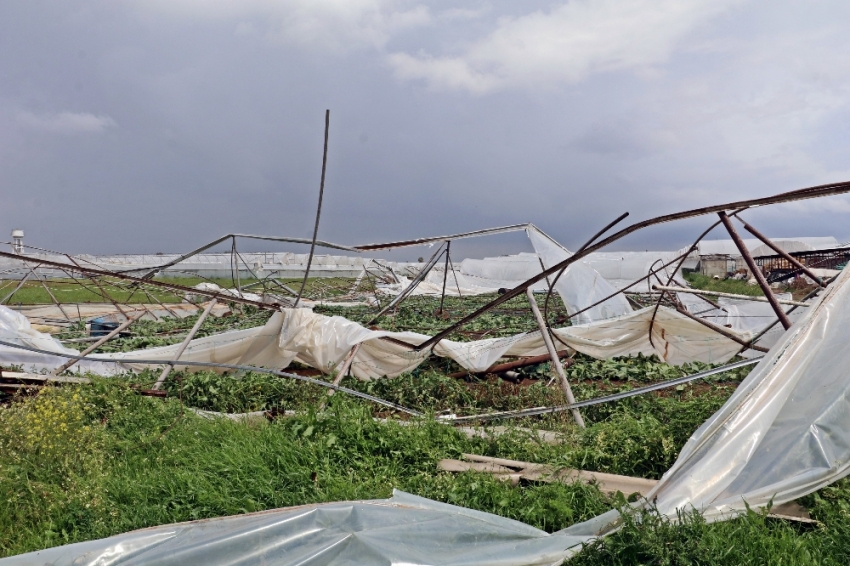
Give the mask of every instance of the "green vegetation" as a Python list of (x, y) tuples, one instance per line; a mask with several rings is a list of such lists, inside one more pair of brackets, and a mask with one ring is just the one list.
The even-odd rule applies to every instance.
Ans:
[[(86, 278), (73, 279), (69, 278), (46, 279), (43, 284), (32, 276), (6, 303), (15, 305), (54, 304), (53, 300), (45, 288), (45, 285), (59, 302), (64, 304), (85, 303), (110, 303), (109, 297), (120, 303), (153, 303), (158, 302), (170, 304), (183, 302), (185, 298), (181, 292), (150, 285), (140, 288), (132, 282), (111, 278), (102, 278), (96, 283)], [(315, 300), (330, 300), (351, 292), (352, 280), (340, 278), (310, 278), (305, 287), (305, 296)], [(194, 276), (163, 277), (157, 276), (154, 281), (189, 287), (193, 287), (201, 283), (213, 283), (223, 288), (231, 289), (236, 287), (236, 281), (230, 278), (205, 278)], [(0, 299), (13, 291), (18, 284), (19, 280), (5, 280), (0, 286)], [(257, 292), (263, 287), (254, 285), (258, 280), (251, 278), (242, 278), (238, 281), (242, 287), (249, 286), (244, 292)], [(301, 287), (302, 279), (279, 281), (296, 291)], [(270, 283), (268, 288), (275, 289), (274, 285)], [(361, 284), (361, 290), (367, 285)], [(286, 295), (285, 290), (280, 293)]]
[(762, 296), (764, 295), (761, 289), (758, 285), (751, 285), (746, 281), (731, 279), (716, 279), (697, 273), (689, 273), (684, 276), (687, 281), (693, 288), (697, 289), (729, 293), (752, 296)]
[[(395, 378), (361, 382), (347, 377), (342, 384), (423, 412), (427, 418), (415, 419), (340, 393), (328, 398), (324, 388), (257, 372), (230, 374), (174, 371), (166, 382), (167, 399), (140, 396), (137, 389), (149, 387), (160, 373), (152, 370), (109, 379), (96, 378), (88, 385), (43, 388), (38, 395), (0, 399), (0, 557), (110, 535), (148, 526), (318, 502), (389, 497), (391, 488), (516, 519), (552, 532), (624, 504), (628, 493), (605, 497), (594, 485), (530, 483), (514, 487), (487, 474), (438, 472), (437, 461), (470, 453), (657, 479), (668, 469), (693, 431), (722, 404), (750, 369), (745, 368), (682, 386), (581, 410), (589, 426), (579, 430), (565, 413), (501, 422), (503, 434), (471, 438), (431, 417), (445, 413), (464, 415), (564, 403), (560, 389), (548, 386), (549, 363), (524, 368), (520, 384), (490, 376), (480, 380), (451, 379), (445, 375), (459, 369), (451, 362), (433, 357), (414, 371)], [(571, 564), (847, 564), (850, 552), (850, 482), (842, 481), (804, 500), (820, 527), (792, 525), (755, 512), (730, 522), (707, 524), (697, 515), (683, 516), (677, 525), (649, 511), (626, 517), (622, 530), (587, 547)], [(568, 371), (577, 398), (587, 399), (697, 372), (709, 366), (697, 363), (675, 368), (650, 356), (598, 361), (579, 354)], [(181, 320), (139, 321), (130, 336), (109, 342), (100, 351), (122, 351), (179, 342), (196, 317)], [(453, 338), (465, 341), (535, 329), (524, 302), (514, 299)], [(447, 324), (434, 299), (415, 297), (378, 323), (383, 328), (433, 332)], [(207, 319), (198, 336), (265, 323), (268, 312), (234, 306), (228, 316)], [(191, 408), (225, 412), (270, 411), (276, 419), (245, 422), (201, 418)], [(376, 309), (322, 306), (315, 310), (366, 322)], [(455, 320), (488, 298), (446, 299), (449, 320)], [(535, 430), (558, 431), (561, 444), (542, 443)], [(549, 311), (552, 321), (565, 314), (559, 300)], [(295, 365), (287, 370), (315, 376), (315, 370)], [(326, 297), (346, 286), (326, 285)]]
[[(110, 303), (109, 297), (120, 303), (154, 303), (158, 301), (162, 303), (178, 303), (183, 301), (184, 297), (169, 290), (147, 285), (144, 289), (132, 288), (130, 283), (117, 280), (99, 281), (100, 287), (89, 279), (50, 279), (42, 283), (31, 278), (6, 302), (10, 304), (32, 305), (37, 304), (53, 304), (53, 301), (45, 288), (45, 284), (60, 303), (66, 304), (83, 303)], [(158, 277), (154, 280), (183, 286), (192, 287), (202, 282), (212, 282), (226, 288), (233, 287), (233, 282), (229, 279), (204, 279), (197, 277), (174, 277), (162, 278)], [(15, 289), (19, 281), (7, 281), (4, 287), (0, 287), (0, 296), (4, 297)], [(253, 280), (242, 280), (243, 285), (253, 282)]]
[[(438, 314), (439, 300), (424, 296), (416, 296), (406, 299), (397, 308), (383, 316), (377, 323), (380, 328), (388, 330), (407, 330), (432, 335), (443, 329), (451, 322), (471, 313), (494, 299), (496, 295), (480, 295), (465, 297), (445, 297), (443, 316)], [(448, 337), (456, 341), (468, 341), (513, 335), (538, 329), (530, 314), (527, 297), (519, 296), (482, 315)], [(363, 324), (369, 323), (376, 314), (375, 307), (338, 307), (322, 305), (313, 310), (328, 315), (339, 315)], [(566, 310), (559, 296), (555, 293), (550, 300), (548, 315), (551, 322), (559, 326), (570, 325)], [(535, 297), (542, 312), (546, 295), (538, 293)], [(382, 298), (385, 303), (390, 299)]]

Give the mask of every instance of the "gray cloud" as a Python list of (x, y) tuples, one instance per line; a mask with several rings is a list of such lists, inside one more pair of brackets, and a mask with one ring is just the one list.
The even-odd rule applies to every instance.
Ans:
[[(850, 8), (838, 0), (803, 6), (783, 0), (766, 8), (758, 3), (624, 2), (622, 15), (638, 10), (640, 18), (608, 18), (609, 0), (578, 0), (556, 3), (471, 2), (454, 4), (395, 0), (198, 2), (179, 0), (125, 4), (102, 1), (5, 3), (0, 8), (0, 232), (23, 226), (31, 243), (70, 251), (147, 252), (185, 250), (229, 231), (305, 236), (311, 233), (319, 182), (324, 109), (331, 108), (330, 156), (321, 237), (345, 243), (372, 242), (531, 221), (571, 247), (627, 209), (635, 220), (667, 212), (850, 178), (847, 165), (850, 71), (846, 30)], [(850, 201), (837, 197), (823, 203), (752, 212), (750, 219), (769, 234), (850, 236), (846, 216)], [(663, 227), (625, 240), (621, 247), (674, 249), (687, 244), (705, 222)], [(530, 249), (522, 236), (459, 244), (457, 254), (491, 255)], [(430, 61), (459, 65), (462, 73), (448, 77), (429, 71), (406, 77), (392, 58), (400, 54), (417, 64)]]
[(37, 114), (26, 111), (20, 111), (17, 117), (20, 124), (31, 129), (51, 133), (72, 135), (77, 134), (83, 134), (102, 133), (109, 128), (118, 127), (111, 117), (104, 115), (97, 115), (89, 113), (61, 112), (49, 114)]

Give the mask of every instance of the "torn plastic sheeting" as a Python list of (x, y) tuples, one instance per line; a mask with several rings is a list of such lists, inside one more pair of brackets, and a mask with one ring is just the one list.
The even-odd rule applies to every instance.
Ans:
[(659, 511), (673, 517), (678, 509), (697, 508), (711, 521), (746, 511), (746, 504), (756, 509), (771, 502), (781, 504), (813, 492), (842, 478), (850, 472), (850, 323), (850, 272), (845, 271), (800, 318), (753, 370), (721, 409), (702, 425), (683, 448), (678, 459), (648, 497), (656, 500)]
[(227, 564), (232, 566), (254, 564), (280, 565), (305, 564), (330, 566), (343, 564), (505, 566), (555, 565), (575, 553), (591, 536), (563, 531), (550, 534), (520, 522), (490, 514), (441, 503), (396, 491), (391, 499), (313, 505), (148, 528), (98, 540), (73, 544), (25, 554), (0, 560), (2, 566), (41, 566), (45, 564), (83, 566), (130, 563), (141, 566), (168, 563), (180, 563), (186, 566)]
[[(472, 290), (476, 287), (492, 289), (513, 288), (541, 272), (540, 261), (536, 253), (520, 253), (514, 255), (480, 259), (464, 259), (459, 266), (458, 280), (462, 290), (465, 282)], [(679, 252), (593, 252), (580, 261), (597, 272), (615, 289), (622, 289), (645, 277), (653, 269), (658, 269), (661, 264), (668, 263), (684, 253), (684, 249)], [(629, 288), (629, 292), (652, 293), (651, 284), (658, 281), (645, 280)], [(674, 264), (658, 271), (658, 276), (665, 282), (673, 273)], [(531, 288), (535, 293), (549, 289), (545, 280), (535, 283)], [(684, 278), (679, 271), (674, 279), (677, 284), (684, 286)], [(432, 282), (441, 284), (442, 272), (438, 265), (434, 271), (438, 273), (439, 281), (435, 278)]]
[[(393, 377), (414, 369), (430, 355), (428, 351), (415, 351), (403, 344), (415, 345), (427, 340), (428, 336), (412, 332), (373, 331), (342, 317), (317, 314), (308, 309), (283, 309), (271, 317), (263, 327), (225, 332), (191, 341), (180, 359), (184, 361), (251, 365), (286, 369), (294, 360), (328, 373), (338, 365), (355, 344), (361, 344), (352, 363), (352, 374), (361, 379)], [(558, 339), (573, 349), (599, 359), (639, 354), (652, 355), (676, 365), (697, 360), (708, 363), (724, 363), (741, 348), (739, 344), (670, 309), (660, 308), (652, 325), (653, 308), (646, 308), (617, 318), (552, 330)], [(443, 340), (432, 349), (435, 355), (450, 358), (469, 371), (484, 371), (504, 356), (536, 356), (547, 352), (539, 331), (506, 337), (466, 342)], [(128, 352), (96, 355), (99, 359), (120, 361), (116, 364), (83, 360), (73, 367), (103, 375), (109, 375), (146, 366), (134, 363), (134, 359), (171, 361), (175, 358), (179, 345), (166, 346)], [(10, 348), (0, 347), (0, 362), (21, 365), (28, 369), (51, 369), (61, 364), (63, 360), (40, 354), (29, 354)], [(66, 354), (78, 352), (67, 349), (50, 337), (30, 329), (26, 336), (9, 332), (8, 338), (17, 337), (19, 343)], [(19, 318), (28, 325), (25, 318), (1, 306), (0, 310)], [(753, 337), (750, 332), (737, 332), (742, 341)], [(26, 338), (32, 333), (43, 336), (37, 340)]]
[[(0, 340), (42, 350), (52, 351), (63, 354), (77, 355), (80, 351), (64, 347), (57, 339), (50, 335), (33, 329), (28, 319), (23, 315), (4, 306), (0, 305)], [(52, 369), (59, 366), (65, 362), (64, 358), (2, 346), (0, 346), (0, 364), (5, 365), (21, 366), (25, 369)], [(110, 375), (115, 371), (112, 363), (88, 362), (86, 367), (95, 373)]]
[[(566, 307), (568, 313), (572, 315), (615, 293), (616, 289), (591, 267), (579, 261), (568, 266), (556, 283), (555, 287)], [(582, 312), (572, 319), (574, 324), (583, 324), (625, 315), (633, 311), (625, 295), (617, 294), (601, 303)], [(527, 233), (543, 266), (547, 269), (567, 259), (573, 254), (555, 241), (534, 227), (528, 227)]]
[[(444, 268), (431, 271), (411, 294), (418, 295), (440, 296), (443, 292), (450, 296), (475, 295), (495, 292), (500, 288), (513, 288), (546, 269), (573, 255), (568, 250), (531, 224), (525, 231), (535, 250), (534, 254), (525, 253), (499, 258), (489, 258), (482, 260), (465, 260), (461, 263), (459, 272), (453, 270), (447, 274), (444, 287)], [(616, 289), (586, 259), (570, 265), (556, 283), (556, 289), (571, 315), (615, 293)], [(625, 254), (601, 254), (593, 260), (608, 268), (611, 273), (621, 279), (636, 274), (632, 281), (645, 276), (649, 267), (659, 258), (649, 259), (653, 254), (625, 261)], [(572, 322), (579, 324), (611, 318), (629, 313), (632, 309), (627, 299), (621, 295), (616, 295), (578, 315)], [(379, 292), (396, 295), (405, 290), (411, 281), (404, 279), (400, 282), (379, 286)], [(549, 283), (545, 279), (532, 286), (532, 291), (543, 291), (548, 289)], [(665, 259), (669, 254), (662, 254)]]
[[(677, 298), (683, 303), (689, 312), (716, 325), (733, 329), (739, 332), (750, 332), (755, 336), (763, 329), (777, 321), (776, 313), (769, 303), (722, 297), (716, 298), (716, 302), (721, 308), (717, 309), (701, 298), (687, 293), (676, 293)], [(757, 340), (757, 345), (770, 349), (781, 339), (786, 331), (779, 323), (775, 325)], [(804, 315), (806, 308), (796, 308), (792, 310), (787, 306), (783, 307), (792, 323), (796, 322)], [(778, 299), (792, 299), (791, 293), (775, 294)], [(760, 354), (752, 350), (747, 350), (741, 354), (746, 357)]]

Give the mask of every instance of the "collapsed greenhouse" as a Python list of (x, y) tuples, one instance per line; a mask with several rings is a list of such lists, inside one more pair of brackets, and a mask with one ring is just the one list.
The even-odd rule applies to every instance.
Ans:
[[(508, 484), (535, 481), (587, 482), (615, 495), (608, 509), (548, 532), (505, 516), (396, 490), (390, 498), (319, 502), (307, 498), (295, 505), (178, 517), (187, 522), (152, 522), (144, 529), (94, 538), (82, 535), (0, 561), (9, 564), (159, 563), (181, 559), (192, 563), (359, 564), (558, 564), (621, 528), (630, 513), (648, 509), (675, 522), (693, 510), (707, 523), (725, 521), (759, 509), (789, 520), (814, 521), (798, 500), (844, 478), (850, 470), (850, 375), (848, 271), (844, 269), (850, 248), (833, 239), (767, 238), (743, 219), (747, 209), (849, 193), (850, 183), (839, 183), (666, 215), (633, 224), (608, 235), (627, 215), (619, 217), (572, 253), (531, 223), (382, 244), (348, 245), (292, 238), (230, 234), (186, 254), (117, 257), (75, 256), (23, 246), (0, 254), (4, 283), (0, 308), (0, 390), (10, 393), (8, 403), (24, 403), (51, 388), (130, 379), (132, 394), (152, 403), (176, 403), (196, 420), (299, 419), (298, 413), (332, 414), (341, 396), (370, 406), (376, 426), (437, 426), (471, 436), (497, 437), (513, 422), (538, 440), (556, 417), (565, 431), (587, 428), (583, 411), (701, 383), (746, 368), (746, 377), (729, 386), (719, 404), (690, 431), (659, 478), (525, 462), (501, 456), (463, 453), (462, 460), (443, 458), (436, 464), (441, 473), (482, 473)], [(317, 391), (305, 405), (254, 411), (222, 411), (208, 403), (191, 404), (184, 382), (194, 374), (218, 374), (230, 383), (258, 373)], [(548, 404), (525, 406), (414, 406), (409, 390), (383, 398), (384, 383), (414, 383), (428, 368), (440, 368), (440, 378), (469, 385), (488, 379), (510, 384), (533, 383)], [(675, 252), (611, 252), (611, 245), (640, 229), (689, 218), (712, 218), (691, 246)], [(691, 368), (638, 387), (602, 388), (574, 369), (621, 359), (651, 360), (660, 367)], [(524, 231), (534, 252), (452, 263), (452, 241)], [(697, 287), (692, 276), (701, 261), (708, 265), (725, 245), (725, 277), (750, 289), (744, 294)], [(245, 253), (236, 248), (245, 239), (325, 246), (341, 255)], [(431, 257), (408, 263), (362, 258), (359, 253), (431, 245)], [(705, 237), (715, 228), (728, 232), (728, 243), (707, 245)], [(771, 284), (763, 266), (767, 256), (782, 270)], [(215, 246), (230, 243), (231, 253), (207, 253)], [(20, 297), (44, 292), (45, 301), (21, 301)], [(405, 324), (404, 309), (410, 307), (418, 324)], [(755, 237), (745, 242), (736, 224)]]

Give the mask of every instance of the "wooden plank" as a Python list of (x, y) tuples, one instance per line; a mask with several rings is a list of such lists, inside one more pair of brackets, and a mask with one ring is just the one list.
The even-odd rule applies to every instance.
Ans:
[(459, 460), (449, 459), (443, 459), (438, 462), (438, 469), (445, 471), (457, 473), (461, 472), (472, 471), (496, 474), (510, 474), (515, 472), (509, 468), (488, 462), (467, 462)]
[[(476, 471), (493, 474), (501, 479), (508, 479), (515, 484), (520, 479), (528, 481), (559, 482), (569, 483), (577, 481), (595, 484), (603, 493), (612, 494), (619, 492), (627, 496), (636, 493), (644, 497), (657, 485), (657, 480), (606, 473), (555, 467), (549, 465), (471, 454), (462, 454), (463, 458), (468, 461), (448, 460), (441, 461), (438, 467), (446, 471)], [(795, 501), (773, 506), (768, 516), (775, 518), (812, 524), (817, 523), (805, 508)]]

